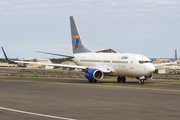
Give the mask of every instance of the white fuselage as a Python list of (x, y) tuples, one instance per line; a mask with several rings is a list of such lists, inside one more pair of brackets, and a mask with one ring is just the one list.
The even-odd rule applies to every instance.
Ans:
[(74, 57), (73, 61), (78, 65), (83, 66), (87, 66), (91, 68), (104, 68), (112, 70), (109, 74), (110, 75), (120, 76), (133, 77), (149, 76), (150, 75), (155, 71), (155, 68), (153, 64), (150, 59), (142, 55), (137, 54), (125, 53), (78, 53), (80, 54), (75, 54), (73, 55)]

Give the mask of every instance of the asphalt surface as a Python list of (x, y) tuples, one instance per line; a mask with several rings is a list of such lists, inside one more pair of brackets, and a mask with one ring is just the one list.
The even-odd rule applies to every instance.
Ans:
[(57, 119), (64, 120), (64, 119), (69, 120), (73, 119), (80, 120), (126, 120), (130, 119), (135, 120), (179, 120), (180, 118), (180, 81), (176, 80), (152, 80), (148, 81), (143, 85), (139, 85), (138, 80), (128, 80), (127, 83), (116, 83), (116, 80), (107, 80), (101, 81), (97, 83), (89, 83), (84, 79), (61, 79), (39, 78), (8, 77), (2, 76), (0, 78), (0, 120), (53, 120)]

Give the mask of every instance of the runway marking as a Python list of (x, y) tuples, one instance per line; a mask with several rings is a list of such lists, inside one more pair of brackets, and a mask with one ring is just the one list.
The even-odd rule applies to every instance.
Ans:
[(10, 111), (21, 113), (25, 114), (34, 115), (38, 116), (51, 118), (65, 120), (77, 120), (75, 119), (67, 118), (54, 116), (42, 114), (30, 112), (23, 111), (19, 110), (13, 109), (2, 107), (0, 107), (0, 109)]
[(54, 84), (69, 85), (84, 86), (90, 86), (99, 87), (114, 88), (120, 88), (129, 89), (144, 90), (160, 91), (167, 92), (173, 92), (180, 93), (180, 90), (176, 90), (162, 89), (147, 88), (134, 87), (130, 87), (120, 86), (115, 86), (105, 85), (101, 85), (97, 83), (98, 84), (86, 84), (72, 83), (66, 83), (54, 82), (50, 82), (36, 81), (32, 81), (18, 80), (0, 80), (0, 81), (4, 81), (8, 82), (6, 81), (11, 82), (22, 82), (35, 83), (39, 83)]

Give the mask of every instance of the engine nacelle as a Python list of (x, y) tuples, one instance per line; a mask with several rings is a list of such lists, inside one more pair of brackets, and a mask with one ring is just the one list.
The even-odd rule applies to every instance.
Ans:
[[(153, 75), (154, 74), (152, 74), (148, 76), (144, 76), (144, 79), (141, 80), (148, 80), (152, 79)], [(135, 77), (139, 80), (141, 79), (139, 77)]]
[(104, 75), (103, 72), (97, 69), (88, 69), (85, 73), (85, 77), (89, 80), (101, 80), (102, 79)]

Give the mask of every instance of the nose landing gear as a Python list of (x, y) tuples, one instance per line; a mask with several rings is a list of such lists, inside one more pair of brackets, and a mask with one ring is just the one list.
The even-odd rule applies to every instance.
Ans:
[(146, 80), (146, 77), (144, 76), (140, 76), (142, 77), (137, 77), (135, 78), (139, 79), (139, 84), (141, 84), (139, 85), (144, 84), (144, 80)]
[(139, 84), (144, 84), (144, 80), (139, 80)]

